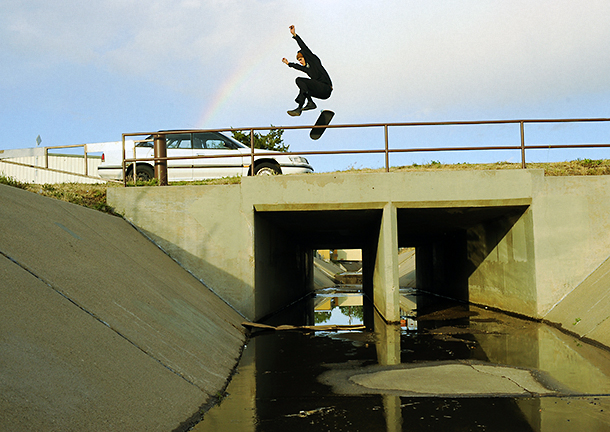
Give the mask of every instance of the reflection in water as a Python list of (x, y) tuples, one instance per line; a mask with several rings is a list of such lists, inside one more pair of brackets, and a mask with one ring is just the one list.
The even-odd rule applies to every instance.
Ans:
[(363, 295), (358, 291), (354, 292), (354, 290), (348, 291), (332, 289), (327, 289), (319, 292), (316, 296), (314, 302), (314, 312), (316, 324), (326, 324), (351, 325), (364, 323), (364, 318)]
[[(308, 303), (309, 312), (302, 310), (276, 318), (267, 324), (313, 324), (307, 320), (328, 324), (365, 324), (369, 331), (330, 333), (291, 331), (256, 331), (246, 348), (238, 370), (228, 389), (229, 394), (221, 404), (208, 412), (194, 431), (354, 431), (432, 431), (465, 430), (553, 432), (610, 430), (610, 353), (586, 344), (543, 324), (526, 321), (474, 307), (444, 305), (417, 316), (417, 332), (397, 325), (387, 325), (368, 303), (352, 293), (327, 292)], [(330, 370), (342, 370), (355, 373), (377, 365), (390, 368), (423, 362), (461, 360), (541, 370), (552, 380), (578, 394), (566, 397), (492, 397), (483, 394), (477, 397), (410, 397), (388, 394), (368, 394), (356, 396), (333, 393), (331, 388), (317, 379)], [(310, 316), (315, 304), (316, 313)]]

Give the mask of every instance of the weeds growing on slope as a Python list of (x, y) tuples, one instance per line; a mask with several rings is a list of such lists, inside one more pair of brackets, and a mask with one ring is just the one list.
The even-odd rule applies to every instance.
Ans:
[[(610, 175), (610, 159), (597, 160), (585, 159), (578, 159), (574, 161), (541, 163), (527, 163), (527, 169), (543, 169), (546, 176), (570, 176), (593, 175)], [(468, 163), (444, 164), (439, 161), (433, 161), (426, 164), (415, 164), (390, 168), (391, 172), (433, 171), (438, 171), (445, 170), (452, 171), (475, 170), (492, 170), (521, 169), (521, 164), (509, 162), (483, 163)], [(383, 172), (384, 168), (372, 169), (362, 168), (364, 169), (351, 169), (344, 171), (352, 173), (367, 172)]]
[(106, 193), (108, 187), (116, 187), (116, 185), (106, 184), (89, 184), (73, 183), (51, 184), (38, 185), (38, 184), (20, 182), (10, 177), (0, 175), (0, 184), (16, 187), (48, 197), (61, 200), (111, 214), (115, 214), (114, 209), (107, 204)]

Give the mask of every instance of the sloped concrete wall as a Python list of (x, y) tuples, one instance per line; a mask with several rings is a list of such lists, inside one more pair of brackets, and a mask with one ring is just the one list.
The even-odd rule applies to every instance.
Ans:
[(580, 284), (566, 296), (545, 315), (545, 319), (559, 324), (564, 328), (579, 335), (599, 342), (610, 348), (610, 258), (608, 258)]
[[(242, 192), (241, 185), (218, 185), (214, 186), (192, 186), (113, 188), (108, 189), (108, 203), (124, 215), (199, 279), (204, 281), (209, 288), (220, 295), (224, 300), (251, 320), (255, 320), (253, 283), (254, 279), (254, 213), (252, 207), (244, 204), (250, 197)], [(263, 190), (257, 193), (265, 194)]]
[(0, 430), (7, 430), (152, 431), (177, 429), (221, 390), (236, 363), (245, 339), (241, 326), (242, 317), (174, 261), (122, 219), (74, 205), (46, 198), (0, 184), (0, 341)]

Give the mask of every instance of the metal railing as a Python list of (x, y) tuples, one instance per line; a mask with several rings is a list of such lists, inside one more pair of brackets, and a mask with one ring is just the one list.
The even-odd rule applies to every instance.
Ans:
[[(43, 165), (37, 165), (14, 161), (3, 158), (0, 158), (0, 162), (4, 163), (29, 168), (37, 169), (59, 174), (70, 175), (79, 177), (116, 183), (116, 181), (104, 179), (98, 176), (92, 175), (89, 172), (89, 153), (87, 147), (90, 144), (74, 144), (72, 145), (48, 146), (39, 148), (43, 153)], [(49, 150), (80, 148), (83, 147), (83, 164), (84, 162), (83, 172), (75, 172), (49, 167), (49, 156), (63, 157), (64, 155), (49, 153)]]
[[(126, 185), (126, 171), (128, 164), (146, 161), (167, 161), (172, 160), (235, 157), (223, 155), (206, 155), (183, 157), (131, 158), (125, 158), (125, 145), (126, 137), (133, 137), (146, 135), (159, 136), (180, 133), (250, 131), (250, 171), (255, 165), (255, 156), (284, 155), (297, 155), (301, 156), (320, 155), (369, 154), (383, 154), (385, 159), (385, 171), (390, 172), (390, 155), (394, 153), (474, 151), (519, 150), (521, 155), (521, 168), (526, 169), (526, 150), (551, 149), (610, 148), (610, 143), (568, 144), (539, 144), (527, 145), (525, 137), (525, 124), (579, 123), (599, 123), (610, 122), (610, 118), (572, 118), (570, 119), (533, 119), (511, 120), (459, 121), (431, 122), (404, 122), (382, 123), (344, 124), (335, 124), (324, 126), (303, 125), (299, 126), (283, 126), (207, 129), (197, 129), (132, 133), (126, 133), (122, 134), (123, 152), (123, 178)], [(314, 129), (312, 128), (342, 129), (365, 128), (383, 128), (384, 134), (384, 148), (372, 149), (298, 151), (294, 152), (274, 152), (256, 153), (254, 146), (254, 133), (260, 131)], [(520, 135), (519, 145), (490, 146), (413, 148), (389, 148), (389, 128), (428, 126), (492, 125), (512, 125), (519, 125)], [(144, 140), (134, 141), (134, 157), (135, 155), (135, 143), (149, 140)]]

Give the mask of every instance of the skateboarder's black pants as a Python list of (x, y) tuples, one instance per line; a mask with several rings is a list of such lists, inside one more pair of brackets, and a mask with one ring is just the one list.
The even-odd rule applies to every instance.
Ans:
[(301, 107), (305, 103), (306, 99), (313, 97), (320, 99), (328, 99), (330, 96), (333, 88), (329, 85), (309, 78), (299, 77), (296, 79), (296, 83), (299, 88), (299, 94), (295, 100)]

